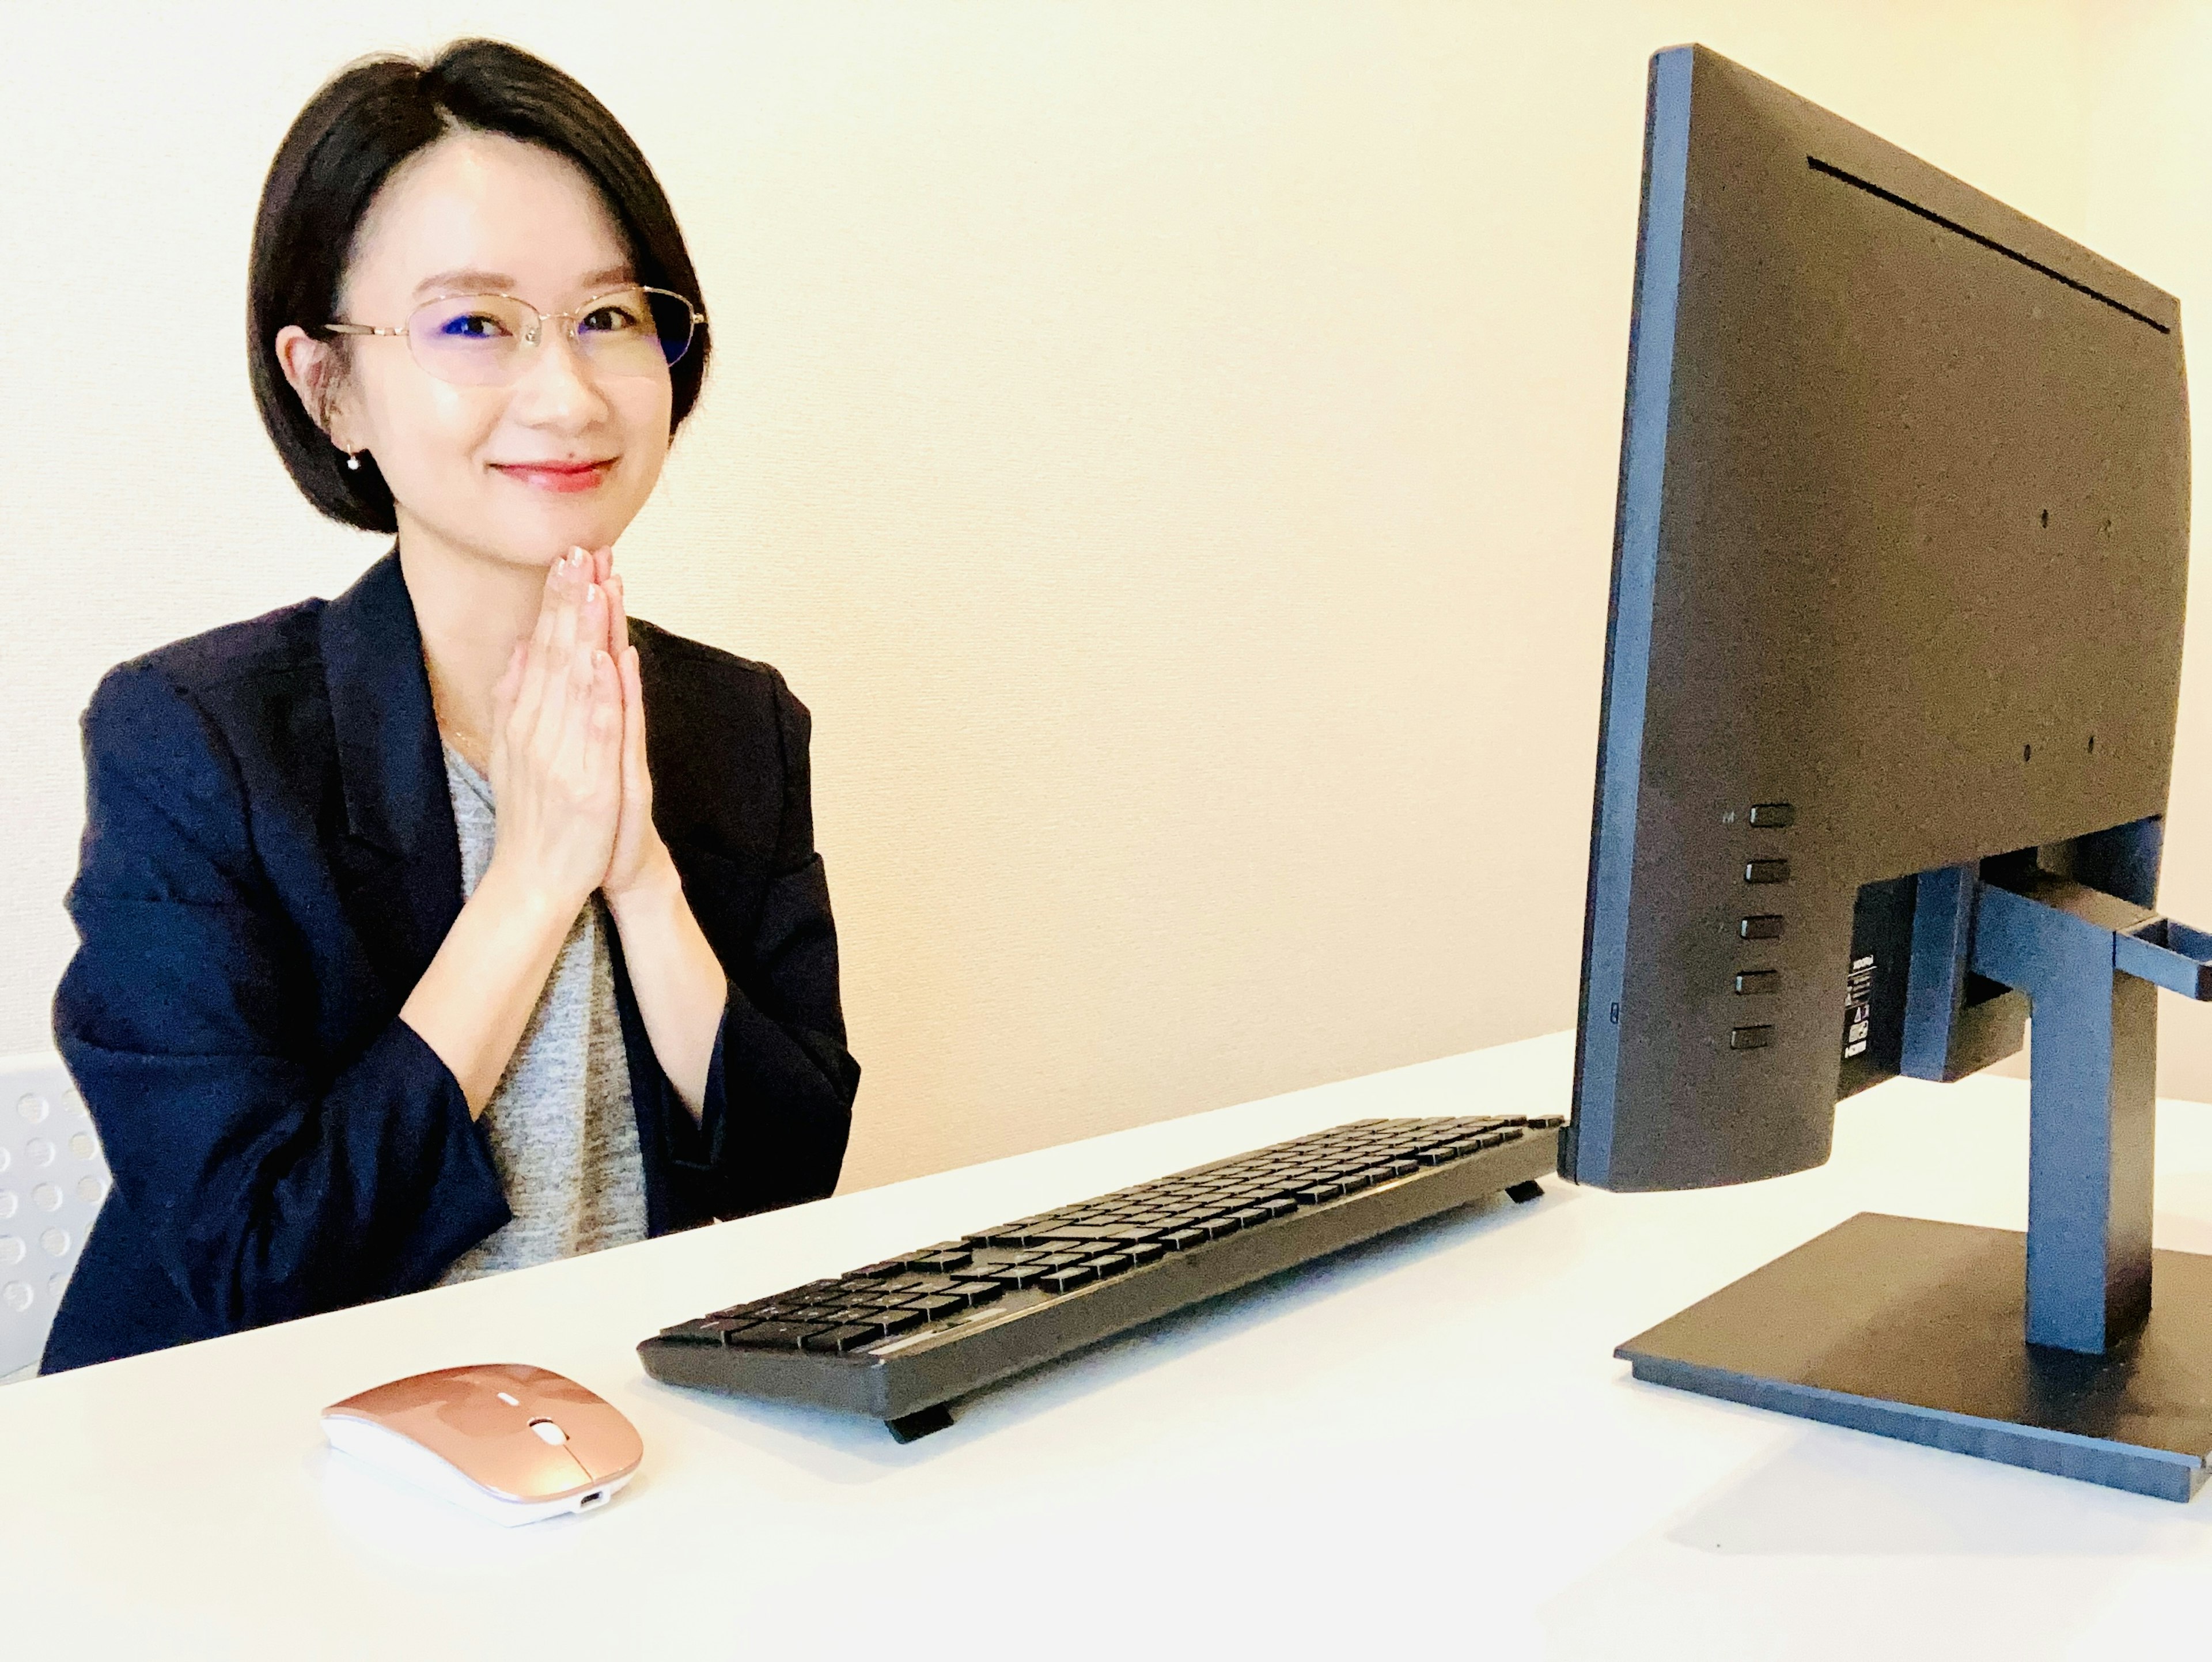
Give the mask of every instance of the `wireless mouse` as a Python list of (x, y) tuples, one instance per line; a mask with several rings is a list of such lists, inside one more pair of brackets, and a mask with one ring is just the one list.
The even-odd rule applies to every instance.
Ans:
[(331, 1404), (322, 1411), (322, 1426), (333, 1448), (505, 1526), (600, 1507), (630, 1480), (642, 1458), (642, 1441), (625, 1415), (597, 1395), (557, 1373), (523, 1364), (502, 1363), (449, 1368), (392, 1381)]

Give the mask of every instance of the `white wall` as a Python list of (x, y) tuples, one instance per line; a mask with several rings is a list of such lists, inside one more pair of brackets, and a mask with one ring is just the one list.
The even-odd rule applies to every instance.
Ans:
[[(2200, 0), (2108, 0), (2096, 6), (2085, 66), (2090, 167), (2086, 240), (2180, 298), (2193, 362), (2207, 362), (2212, 339), (2212, 8)], [(2212, 927), (2212, 562), (2194, 561), (2174, 784), (2167, 825), (2168, 857), (2160, 898), (2164, 910), (2202, 927)], [(2161, 1000), (2162, 1083), (2175, 1094), (2212, 1100), (2212, 1013), (2168, 996)], [(2212, 401), (2198, 384), (2194, 478), (2196, 545), (2204, 548), (2212, 521)]]
[[(576, 72), (629, 124), (662, 174), (694, 244), (717, 335), (715, 370), (659, 496), (620, 551), (644, 616), (782, 667), (815, 712), (817, 818), (842, 925), (854, 1046), (866, 1065), (852, 1186), (1564, 1026), (1573, 1012), (1647, 54), (1699, 38), (2077, 236), (2100, 187), (2165, 133), (2104, 125), (2092, 171), (2086, 15), (2064, 3), (663, 3), (655, 8), (531, 3), (14, 9), (0, 122), (0, 215), (20, 277), (96, 293), (100, 327), (0, 328), (0, 520), (11, 625), (0, 667), (9, 867), (0, 903), (0, 1053), (46, 1044), (47, 998), (73, 941), (60, 908), (82, 815), (74, 716), (103, 667), (168, 637), (346, 584), (378, 545), (314, 520), (280, 472), (249, 405), (240, 338), (247, 228), (268, 156), (304, 97), (349, 56), (483, 31), (516, 40)], [(2176, 890), (2212, 880), (2177, 813)], [(2212, 1036), (2186, 1080), (2212, 1096)]]

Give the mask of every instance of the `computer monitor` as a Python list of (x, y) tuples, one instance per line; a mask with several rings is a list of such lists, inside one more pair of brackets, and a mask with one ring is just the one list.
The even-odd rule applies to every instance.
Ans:
[[(1652, 61), (1584, 947), (1573, 1118), (1562, 1150), (1562, 1175), (1609, 1190), (1677, 1190), (1778, 1176), (1826, 1161), (1838, 1100), (1900, 1072), (1951, 1080), (2018, 1049), (2033, 1000), (2037, 1126), (2029, 1243), (1978, 1241), (1978, 1297), (2009, 1301), (2002, 1401), (1943, 1397), (1945, 1367), (1987, 1367), (1988, 1357), (1928, 1359), (1921, 1381), (1893, 1378), (1884, 1326), (1917, 1319), (1899, 1305), (1854, 1300), (1850, 1252), (1928, 1254), (1927, 1240), (1853, 1239), (1674, 1335), (1680, 1343), (1623, 1347), (1643, 1376), (1957, 1447), (1988, 1434), (1942, 1432), (1947, 1417), (2015, 1425), (2014, 1403), (2051, 1390), (2047, 1351), (2108, 1360), (2148, 1312), (2153, 982), (2201, 994), (2205, 940), (2152, 914), (2181, 671), (2191, 468), (2179, 307), (2171, 295), (1965, 184), (1703, 47), (1662, 51)], [(1759, 1303), (1834, 1306), (1809, 1327)], [(1818, 1379), (1817, 1356), (1848, 1352), (1859, 1372)], [(2000, 1457), (2038, 1464), (2039, 1426)]]

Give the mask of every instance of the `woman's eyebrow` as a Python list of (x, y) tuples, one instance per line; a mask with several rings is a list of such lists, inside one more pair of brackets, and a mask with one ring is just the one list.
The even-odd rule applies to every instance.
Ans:
[[(433, 274), (416, 285), (412, 297), (418, 300), (435, 290), (466, 292), (509, 292), (514, 288), (518, 280), (510, 275), (468, 267)], [(586, 274), (578, 280), (577, 287), (588, 289), (634, 278), (630, 265), (624, 263)]]
[(437, 273), (425, 278), (414, 289), (413, 298), (419, 299), (437, 289), (494, 291), (512, 288), (517, 280), (508, 275), (464, 268)]

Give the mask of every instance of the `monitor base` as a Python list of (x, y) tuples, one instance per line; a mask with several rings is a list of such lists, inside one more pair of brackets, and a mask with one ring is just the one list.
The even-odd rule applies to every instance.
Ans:
[(2141, 1328), (2101, 1355), (2028, 1346), (2025, 1342), (2026, 1235), (2018, 1233), (1864, 1212), (1617, 1348), (1638, 1379), (2163, 1499), (2188, 1501), (2212, 1471), (2212, 1255), (2154, 1251), (2155, 1306)]

